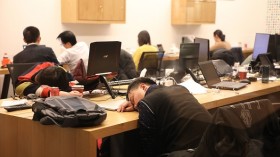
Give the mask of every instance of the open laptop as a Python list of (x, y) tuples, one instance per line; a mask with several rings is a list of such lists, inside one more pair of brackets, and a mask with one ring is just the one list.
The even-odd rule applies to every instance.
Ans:
[(100, 42), (94, 42), (90, 44), (90, 48), (87, 73), (88, 76), (95, 75), (99, 75), (108, 74), (114, 72), (118, 72), (119, 67), (119, 63), (121, 47), (121, 42), (117, 41), (104, 41)]
[(109, 85), (105, 76), (106, 74), (110, 74), (114, 72), (118, 72), (119, 68), (119, 64), (121, 47), (121, 42), (117, 41), (104, 41), (100, 42), (94, 42), (90, 44), (89, 56), (88, 63), (87, 76), (97, 75), (101, 76), (99, 78), (100, 82), (104, 83), (104, 84), (112, 98), (114, 99), (115, 95)]
[(223, 89), (236, 90), (240, 89), (246, 86), (248, 83), (231, 82), (227, 81), (221, 81), (215, 68), (214, 65), (210, 59), (209, 61), (201, 62), (199, 62), (199, 66), (202, 73), (206, 82), (207, 86), (210, 88), (216, 88)]

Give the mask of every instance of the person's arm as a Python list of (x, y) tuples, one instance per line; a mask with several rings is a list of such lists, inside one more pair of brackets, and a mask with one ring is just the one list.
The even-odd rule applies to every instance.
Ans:
[(134, 107), (133, 106), (130, 101), (125, 101), (125, 102), (121, 104), (117, 110), (119, 112), (126, 112), (135, 111)]
[(148, 106), (148, 104), (142, 101), (140, 101), (138, 105), (139, 118), (138, 123), (139, 132), (141, 141), (142, 149), (143, 152), (145, 157), (154, 157), (159, 155), (158, 152), (156, 137), (157, 133), (156, 126), (156, 121), (155, 116), (151, 109)]
[(58, 60), (60, 64), (65, 64), (69, 62), (70, 61), (70, 57), (68, 52), (66, 50), (62, 52), (57, 58), (57, 60)]

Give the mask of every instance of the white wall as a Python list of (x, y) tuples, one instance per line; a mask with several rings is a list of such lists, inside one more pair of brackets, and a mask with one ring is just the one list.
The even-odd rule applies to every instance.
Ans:
[(101, 25), (87, 24), (62, 24), (60, 18), (60, 0), (0, 0), (0, 55), (7, 51), (10, 57), (22, 50), (23, 40), (22, 31), (27, 26), (34, 25), (40, 29), (42, 39), (41, 43), (53, 48), (57, 55), (61, 52), (60, 45), (56, 38), (59, 33), (65, 30), (72, 30), (80, 41), (84, 41), (89, 44), (94, 41), (103, 40), (118, 40), (122, 42), (122, 48), (129, 49), (137, 47), (137, 36), (138, 32), (144, 29), (149, 30), (153, 44), (162, 43), (166, 50), (170, 50), (172, 44), (179, 46), (182, 35), (189, 34), (210, 39), (213, 44), (212, 34), (214, 30), (218, 28), (223, 30), (226, 35), (226, 39), (233, 44), (240, 42), (247, 42), (249, 47), (253, 47), (254, 37), (256, 32), (265, 32), (266, 28), (266, 16), (267, 0), (217, 0), (216, 24), (189, 25), (185, 26), (175, 26), (171, 25), (171, 13), (170, 0), (126, 0), (126, 24), (105, 24)]

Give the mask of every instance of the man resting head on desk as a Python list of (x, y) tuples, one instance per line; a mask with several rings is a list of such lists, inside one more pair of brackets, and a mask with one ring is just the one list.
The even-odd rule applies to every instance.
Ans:
[(36, 96), (41, 97), (46, 97), (50, 96), (50, 93), (51, 87), (58, 87), (60, 91), (58, 95), (67, 95), (82, 96), (82, 94), (77, 91), (71, 91), (71, 89), (69, 85), (70, 78), (69, 78), (71, 75), (67, 73), (63, 67), (57, 66), (50, 62), (42, 62), (27, 70), (25, 73), (18, 77), (19, 82), (17, 84), (16, 89), (15, 91), (17, 95), (22, 96), (26, 96), (29, 94), (36, 94)]
[(185, 87), (179, 86), (171, 86), (169, 87), (157, 86), (155, 82), (148, 78), (138, 78), (129, 85), (127, 92), (127, 99), (128, 101), (121, 105), (118, 112), (138, 110), (139, 114), (139, 119), (138, 124), (140, 137), (144, 155), (142, 156), (159, 156), (160, 154), (169, 153), (173, 151), (179, 150), (196, 148), (198, 146), (200, 139), (206, 128), (211, 122), (211, 115), (195, 98)]

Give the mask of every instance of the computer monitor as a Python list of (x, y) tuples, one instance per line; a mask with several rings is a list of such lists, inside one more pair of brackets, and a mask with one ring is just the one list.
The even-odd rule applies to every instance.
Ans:
[(198, 67), (199, 49), (199, 43), (184, 43), (180, 44), (179, 61), (179, 69), (185, 71), (186, 68), (193, 69)]
[(105, 76), (103, 75), (109, 74), (114, 72), (118, 72), (119, 68), (119, 64), (121, 47), (121, 42), (117, 41), (105, 41), (101, 42), (94, 42), (90, 44), (88, 63), (87, 75), (89, 76), (96, 75), (100, 75), (100, 80), (106, 87), (109, 93), (112, 97), (113, 98), (115, 98), (114, 94), (109, 86)]
[(192, 43), (192, 40), (187, 36), (183, 36), (182, 39), (182, 43)]
[(194, 41), (194, 43), (199, 43), (199, 56), (198, 61), (201, 62), (209, 60), (209, 39), (199, 38), (195, 38)]
[(257, 58), (259, 54), (267, 53), (268, 51), (269, 40), (270, 38), (270, 34), (260, 33), (256, 33), (254, 47), (252, 56), (252, 60), (254, 60), (254, 62)]
[(279, 62), (280, 60), (280, 35), (278, 34), (271, 34), (270, 36), (268, 49), (268, 53), (270, 53), (272, 57), (273, 60), (277, 62)]

